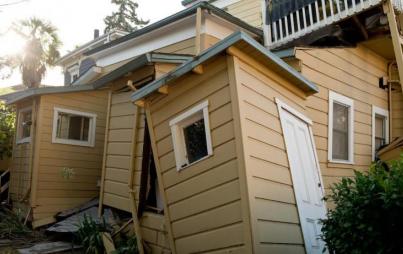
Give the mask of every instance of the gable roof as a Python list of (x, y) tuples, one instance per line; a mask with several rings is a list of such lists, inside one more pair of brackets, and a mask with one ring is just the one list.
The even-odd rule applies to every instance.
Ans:
[(159, 62), (160, 63), (174, 63), (181, 64), (193, 58), (187, 55), (180, 54), (158, 53), (146, 53), (128, 62), (108, 73), (96, 80), (86, 85), (66, 86), (45, 87), (33, 88), (17, 92), (11, 93), (6, 95), (5, 99), (7, 104), (13, 104), (21, 100), (40, 95), (75, 92), (96, 90), (104, 87), (111, 82), (125, 75), (130, 72), (150, 64)]
[(260, 44), (248, 35), (243, 32), (236, 32), (234, 33), (203, 52), (199, 55), (168, 73), (164, 75), (142, 88), (132, 94), (131, 99), (135, 101), (139, 100), (149, 95), (172, 80), (176, 79), (189, 72), (197, 66), (201, 64), (224, 51), (229, 47), (239, 43), (244, 42), (249, 46), (265, 57), (270, 68), (277, 73), (287, 79), (306, 93), (311, 94), (318, 92), (317, 86), (308, 80), (278, 57)]
[(84, 52), (84, 55), (88, 56), (103, 50), (109, 48), (113, 47), (119, 44), (130, 40), (172, 23), (179, 20), (192, 15), (196, 14), (198, 8), (207, 10), (221, 18), (226, 20), (244, 29), (261, 37), (263, 36), (263, 32), (259, 29), (250, 25), (226, 12), (221, 9), (214, 6), (206, 2), (203, 1), (192, 6), (163, 19), (131, 33), (127, 35), (114, 40), (110, 42)]
[(157, 62), (166, 63), (175, 63), (180, 64), (185, 62), (191, 59), (193, 57), (186, 55), (177, 54), (157, 53), (146, 53), (130, 61), (116, 69), (96, 80), (90, 84), (96, 89), (103, 87), (109, 83), (125, 75), (129, 72), (136, 70), (149, 64)]

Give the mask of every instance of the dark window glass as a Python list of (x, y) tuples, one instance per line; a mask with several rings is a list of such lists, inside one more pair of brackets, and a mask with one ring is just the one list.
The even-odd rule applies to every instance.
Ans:
[(333, 159), (344, 160), (349, 160), (349, 129), (348, 125), (349, 121), (349, 107), (347, 106), (335, 103), (333, 105), (333, 134), (332, 155)]
[(74, 140), (84, 141), (88, 141), (89, 135), (89, 126), (90, 118), (88, 117), (81, 116), (64, 113), (59, 113), (57, 124), (58, 124), (57, 129), (57, 137), (60, 138)]
[(21, 114), (21, 139), (25, 138), (30, 137), (31, 126), (32, 122), (32, 113), (31, 111), (27, 111), (22, 113)]
[(204, 157), (208, 154), (207, 150), (207, 146), (205, 130), (204, 120), (203, 118), (183, 128), (187, 154), (187, 158), (189, 163), (194, 162)]

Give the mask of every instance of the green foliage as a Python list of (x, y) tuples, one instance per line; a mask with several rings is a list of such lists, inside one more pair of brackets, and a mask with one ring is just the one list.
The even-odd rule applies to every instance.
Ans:
[(1, 160), (7, 157), (11, 157), (12, 151), (12, 145), (15, 129), (15, 112), (9, 107), (2, 102), (0, 102), (0, 160)]
[(132, 236), (128, 237), (122, 236), (122, 238), (117, 244), (118, 247), (117, 248), (113, 253), (114, 254), (136, 254), (140, 253), (138, 251), (137, 240), (135, 236)]
[(106, 33), (114, 30), (118, 30), (128, 32), (132, 32), (143, 26), (148, 24), (149, 22), (139, 18), (136, 11), (138, 7), (138, 3), (137, 3), (132, 0), (111, 0), (112, 3), (119, 6), (118, 11), (112, 13), (111, 15), (104, 18), (104, 22), (106, 26), (104, 32)]
[(24, 85), (30, 88), (39, 86), (46, 72), (47, 66), (54, 66), (56, 61), (60, 56), (59, 50), (61, 43), (57, 34), (57, 29), (50, 23), (34, 17), (29, 19), (20, 21), (20, 22), (13, 24), (12, 28), (25, 42), (24, 50), (16, 55), (10, 55), (0, 58), (0, 69), (4, 69), (7, 68), (11, 70), (19, 69), (22, 75), (22, 81)]
[(31, 234), (31, 230), (21, 223), (19, 216), (14, 213), (10, 210), (4, 207), (0, 207), (0, 239), (11, 239), (17, 237), (22, 237)]
[(98, 223), (88, 216), (84, 214), (84, 220), (80, 223), (77, 235), (79, 242), (84, 248), (86, 254), (104, 254), (104, 247), (101, 232), (107, 232), (107, 227), (105, 221)]
[(385, 170), (385, 165), (380, 162), (372, 165), (368, 173), (355, 172), (355, 178), (343, 178), (341, 182), (336, 184), (332, 188), (332, 193), (329, 198), (336, 206), (334, 210), (329, 211), (327, 219), (323, 220), (322, 234), (322, 238), (326, 243), (331, 253), (403, 253), (403, 235), (401, 231), (403, 228), (403, 158), (392, 162), (389, 166), (389, 170)]

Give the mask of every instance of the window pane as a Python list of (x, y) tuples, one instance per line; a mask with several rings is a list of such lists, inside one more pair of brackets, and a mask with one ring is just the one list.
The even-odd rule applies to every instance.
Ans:
[(203, 118), (184, 128), (184, 134), (187, 154), (187, 158), (189, 163), (196, 161), (204, 157), (208, 154), (207, 149), (206, 137), (205, 130), (204, 120)]
[(344, 160), (348, 160), (349, 148), (348, 140), (349, 136), (348, 124), (349, 120), (349, 107), (334, 102), (333, 109), (333, 134), (332, 155), (333, 159)]
[(25, 138), (30, 137), (31, 124), (32, 118), (32, 112), (30, 111), (26, 111), (28, 112), (23, 112), (21, 115), (21, 138)]
[(381, 146), (385, 145), (386, 141), (385, 130), (385, 118), (382, 116), (376, 115), (375, 118), (375, 151), (378, 151)]
[(82, 116), (76, 115), (60, 112), (58, 116), (57, 125), (58, 123), (57, 130), (57, 136), (58, 138), (74, 140), (84, 141), (88, 141), (89, 133), (89, 126), (90, 118)]

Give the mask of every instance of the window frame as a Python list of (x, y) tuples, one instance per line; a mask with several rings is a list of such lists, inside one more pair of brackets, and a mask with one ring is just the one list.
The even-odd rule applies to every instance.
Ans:
[[(85, 112), (69, 109), (64, 108), (54, 107), (53, 124), (52, 139), (52, 143), (54, 143), (72, 145), (81, 146), (94, 147), (95, 145), (95, 140), (96, 124), (97, 114)], [(57, 136), (57, 122), (59, 113), (63, 113), (72, 114), (76, 115), (90, 118), (89, 122), (89, 126), (88, 141), (82, 141), (69, 139), (59, 138)]]
[[(70, 84), (73, 84), (79, 77), (79, 65), (77, 64), (74, 65), (68, 68), (68, 71), (70, 75)], [(75, 80), (74, 77), (76, 74), (77, 76), (77, 77)]]
[(385, 117), (384, 118), (385, 124), (384, 129), (385, 127), (385, 143), (387, 144), (390, 142), (389, 137), (389, 111), (381, 108), (374, 105), (372, 105), (372, 150), (372, 160), (375, 160), (375, 152), (376, 154), (375, 147), (375, 122), (377, 114), (379, 116)]
[[(197, 163), (212, 156), (213, 152), (209, 119), (208, 105), (208, 101), (204, 101), (181, 114), (176, 117), (169, 122), (173, 144), (176, 166), (178, 172)], [(206, 141), (207, 151), (207, 155), (197, 160), (190, 163), (188, 162), (186, 148), (184, 133), (184, 127), (189, 126), (193, 122), (200, 120), (201, 118), (196, 117), (196, 114), (201, 113), (204, 120), (204, 124)]]
[(16, 143), (17, 144), (19, 144), (30, 143), (32, 138), (32, 126), (31, 124), (30, 131), (30, 135), (29, 137), (21, 138), (22, 132), (22, 125), (21, 127), (22, 121), (22, 114), (26, 112), (31, 111), (31, 121), (33, 120), (32, 117), (33, 117), (32, 112), (32, 106), (28, 106), (23, 108), (18, 111), (18, 122), (17, 131), (16, 136), (17, 134)]
[[(329, 103), (328, 126), (328, 162), (334, 163), (349, 164), (354, 164), (354, 100), (350, 98), (340, 94), (334, 92), (329, 89)], [(338, 103), (348, 107), (349, 118), (348, 123), (348, 149), (349, 147), (348, 155), (348, 160), (334, 159), (333, 156), (333, 115), (334, 103)]]

